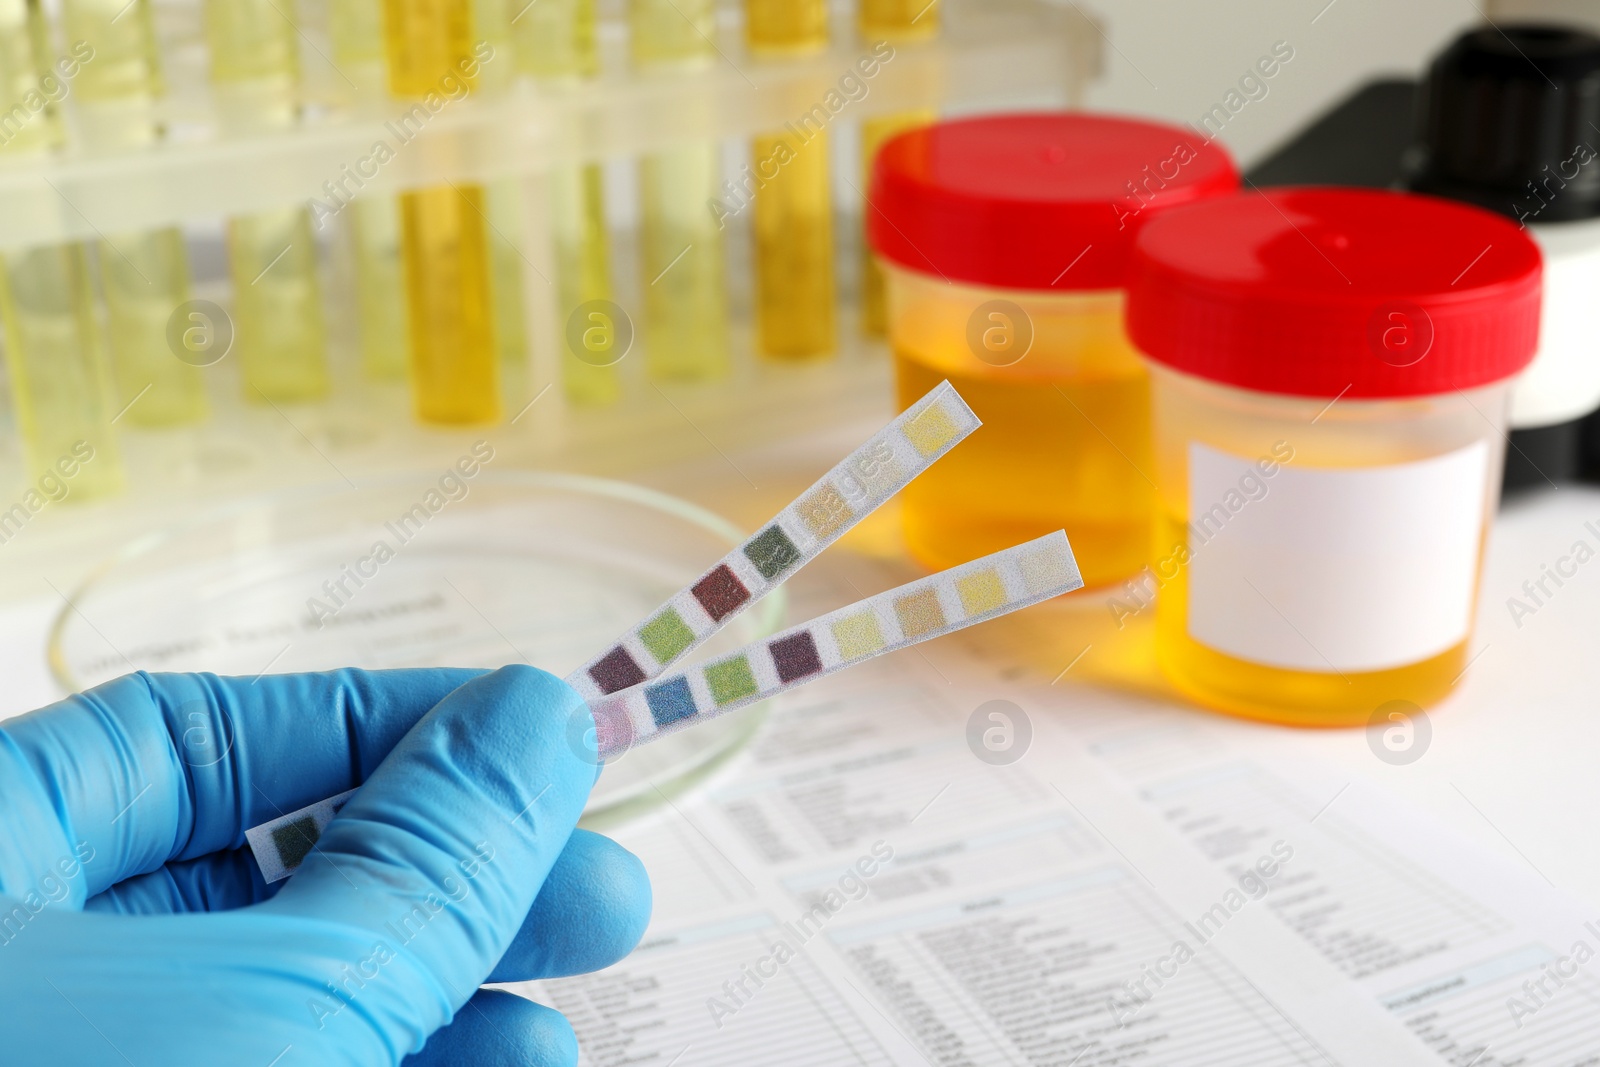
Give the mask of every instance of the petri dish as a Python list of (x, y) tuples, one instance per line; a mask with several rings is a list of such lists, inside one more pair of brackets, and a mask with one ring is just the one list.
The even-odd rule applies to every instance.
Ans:
[[(526, 661), (561, 676), (583, 664), (745, 539), (742, 531), (717, 515), (670, 496), (618, 482), (558, 473), (480, 471), (470, 479), (437, 472), (393, 476), (364, 485), (303, 489), (247, 500), (133, 542), (93, 569), (52, 623), (48, 646), (49, 666), (60, 684), (75, 692), (134, 670), (207, 672), (245, 676), (351, 667), (482, 666)], [(629, 752), (606, 766), (585, 813), (587, 825), (608, 825), (661, 802), (692, 784), (747, 742), (768, 711), (759, 705)], [(780, 588), (717, 634), (698, 655), (713, 655), (774, 633), (782, 624), (785, 595)]]

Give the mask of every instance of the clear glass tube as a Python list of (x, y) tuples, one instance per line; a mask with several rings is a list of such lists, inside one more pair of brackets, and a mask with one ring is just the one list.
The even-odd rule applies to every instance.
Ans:
[[(707, 205), (720, 196), (721, 159), (717, 144), (686, 145), (643, 159), (640, 165), (640, 263), (645, 302), (646, 367), (652, 378), (681, 380), (709, 380), (726, 376), (730, 368), (725, 258), (720, 227)], [(702, 69), (715, 58), (715, 0), (631, 0), (629, 10), (633, 62), (643, 72)]]
[[(827, 130), (812, 120), (803, 119), (753, 140), (751, 165), (759, 184), (753, 202), (757, 333), (759, 350), (766, 356), (793, 359), (827, 355), (836, 349), (832, 199)], [(746, 0), (746, 39), (752, 54), (767, 57), (799, 55), (825, 48), (828, 41), (827, 0)]]
[(308, 211), (303, 208), (287, 208), (231, 219), (226, 227), (230, 272), (234, 285), (235, 342), (249, 398), (296, 402), (324, 397), (329, 390), (324, 319), (316, 273), (316, 250)]
[(829, 161), (827, 133), (821, 129), (803, 133), (786, 132), (759, 136), (753, 140), (753, 164), (760, 173), (770, 169), (774, 175), (756, 193), (752, 204), (754, 232), (757, 336), (760, 352), (769, 357), (800, 359), (828, 355), (836, 350), (834, 254)]
[(502, 91), (511, 84), (516, 72), (511, 19), (528, 0), (472, 0), (471, 15), (472, 30), (471, 39), (474, 46), (485, 45), (494, 58), (481, 65), (473, 90), (481, 94), (494, 94)]
[[(603, 196), (603, 175), (598, 163), (577, 167), (560, 167), (550, 173), (551, 213), (557, 270), (558, 324), (562, 328), (575, 309), (589, 301), (610, 299), (611, 293)], [(602, 404), (618, 400), (621, 391), (620, 376), (616, 365), (596, 365), (581, 359), (563, 343), (561, 361), (563, 386), (568, 397), (577, 403)]]
[(82, 103), (115, 103), (153, 99), (163, 91), (151, 3), (144, 0), (63, 0), (62, 14), (66, 40), (84, 42), (93, 49), (94, 60), (84, 64), (74, 83), (73, 92)]
[(512, 236), (523, 232), (521, 183), (514, 179), (502, 179), (485, 186), (490, 257), (491, 302), (495, 316), (495, 341), (500, 363), (500, 390), (503, 396), (520, 398), (531, 395), (528, 391), (531, 375), (524, 295), (523, 255)]
[(183, 235), (175, 226), (151, 231), (110, 236), (100, 242), (98, 252), (118, 398), (117, 408), (126, 408), (123, 418), (131, 424), (153, 427), (193, 424), (204, 420), (208, 411), (202, 369), (176, 357), (168, 337), (168, 324), (175, 310), (190, 299), (188, 257)]
[[(523, 254), (515, 242), (523, 228), (521, 184), (515, 179), (501, 179), (484, 186), (490, 269), (490, 298), (494, 316), (494, 338), (500, 366), (499, 392), (504, 396), (520, 398), (529, 394), (530, 369), (524, 293)], [(511, 19), (516, 12), (509, 5), (510, 0), (473, 0), (472, 16), (475, 42), (487, 45), (493, 58), (480, 66), (474, 91), (482, 95), (504, 92), (516, 74)]]
[[(36, 111), (25, 103), (30, 93), (41, 99), (41, 78), (49, 69), (50, 58), (46, 27), (39, 0), (12, 0), (0, 8), (0, 91), (6, 122), (0, 126), (0, 150), (12, 155), (48, 151), (59, 145), (61, 137), (60, 119), (55, 104), (46, 97), (44, 105)], [(23, 118), (18, 124), (19, 111)]]
[[(295, 207), (230, 219), (227, 228), (227, 244), (234, 294), (237, 348), (247, 398), (294, 402), (318, 399), (329, 391), (323, 308), (317, 274), (317, 256), (308, 207)], [(242, 129), (278, 128), (293, 123), (297, 111), (298, 39), (294, 28), (275, 0), (206, 0), (204, 10), (213, 79), (229, 125)]]
[[(367, 194), (353, 200), (348, 226), (353, 255), (362, 373), (371, 380), (394, 380), (404, 378), (409, 358), (409, 313), (406, 301), (399, 205), (394, 195)], [(334, 62), (356, 86), (357, 103), (372, 105), (386, 96), (385, 44), (382, 0), (330, 0), (329, 26)]]
[[(858, 35), (865, 41), (911, 42), (937, 36), (940, 29), (940, 8), (938, 0), (859, 0), (857, 19)], [(861, 332), (868, 337), (885, 337), (888, 327), (886, 281), (882, 266), (873, 253), (863, 232), (860, 239), (860, 266), (859, 303)], [(873, 160), (884, 142), (898, 133), (937, 121), (937, 114), (932, 108), (886, 115), (864, 121), (861, 128), (861, 151), (862, 171), (860, 187), (864, 192), (869, 188)], [(869, 209), (863, 206), (863, 227)]]
[(689, 145), (644, 158), (640, 168), (641, 227), (640, 232), (641, 274), (645, 297), (646, 367), (651, 377), (666, 380), (710, 380), (727, 376), (731, 365), (725, 266), (721, 232), (706, 205), (717, 196), (722, 161), (716, 144)]
[(266, 82), (281, 86), (285, 93), (292, 91), (298, 77), (297, 38), (292, 25), (273, 0), (205, 0), (203, 8), (206, 38), (211, 62), (211, 79), (217, 85)]
[(411, 372), (415, 412), (425, 422), (453, 424), (491, 422), (499, 417), (498, 354), (495, 345), (489, 257), (484, 220), (484, 193), (480, 186), (465, 185), (455, 188), (448, 186), (403, 193), (400, 198), (407, 295), (411, 320)]
[(350, 206), (362, 365), (364, 375), (375, 380), (397, 380), (405, 377), (409, 356), (409, 336), (399, 207), (396, 198), (382, 195), (357, 198)]
[(329, 30), (335, 63), (363, 89), (382, 90), (384, 84), (367, 81), (354, 75), (352, 68), (371, 73), (382, 73), (385, 66), (384, 8), (381, 0), (331, 0), (329, 7)]
[(597, 76), (599, 69), (594, 0), (512, 0), (512, 27), (518, 69), (545, 84), (577, 81)]
[(7, 361), (30, 480), (52, 470), (60, 477), (70, 470), (69, 494), (83, 500), (113, 494), (122, 487), (122, 469), (113, 430), (109, 379), (96, 321), (85, 253), (80, 245), (61, 245), (8, 254), (0, 262), (0, 314), (4, 321)]
[[(114, 418), (105, 358), (96, 320), (85, 251), (80, 244), (68, 244), (6, 253), (0, 261), (0, 315), (4, 324), (7, 368), (30, 481), (53, 469), (59, 481), (70, 468), (73, 474), (68, 492), (83, 497), (106, 495), (121, 487), (121, 468), (110, 419)], [(6, 104), (25, 101), (29, 92), (37, 94), (49, 61), (43, 17), (37, 0), (0, 8), (0, 89)], [(60, 124), (53, 103), (36, 110), (22, 106), (26, 116), (19, 126), (8, 121), (0, 152), (7, 159), (46, 154), (60, 142)]]
[(715, 55), (716, 17), (716, 0), (629, 0), (628, 11), (632, 63), (641, 70), (697, 69), (708, 64)]
[[(598, 405), (617, 401), (621, 391), (619, 371), (615, 365), (597, 365), (579, 358), (565, 341), (565, 323), (581, 303), (611, 299), (602, 167), (597, 164), (555, 167), (549, 174), (551, 224), (556, 264), (557, 328), (562, 331), (561, 378), (566, 396), (575, 403)], [(557, 92), (575, 90), (599, 72), (594, 0), (537, 0), (513, 16), (518, 68), (536, 79), (540, 84)]]
[[(500, 417), (499, 372), (484, 189), (473, 184), (409, 191), (400, 196), (402, 237), (410, 321), (412, 383), (415, 412), (422, 421), (451, 424), (492, 422)], [(480, 65), (473, 46), (473, 10), (470, 0), (385, 0), (386, 53), (390, 93), (400, 99), (416, 99), (438, 90), (441, 79), (453, 76), (472, 86), (475, 78), (464, 74)]]
[[(175, 226), (148, 232), (109, 235), (100, 241), (97, 256), (107, 309), (111, 359), (121, 407), (126, 407), (126, 421), (149, 426), (180, 425), (202, 421), (206, 417), (203, 371), (176, 358), (167, 340), (168, 319), (190, 296), (187, 254), (181, 232)], [(149, 108), (163, 89), (149, 0), (133, 0), (131, 6), (111, 0), (65, 0), (62, 16), (67, 37), (93, 48), (93, 59), (83, 64), (73, 85), (86, 138), (96, 147), (149, 145), (161, 132)]]

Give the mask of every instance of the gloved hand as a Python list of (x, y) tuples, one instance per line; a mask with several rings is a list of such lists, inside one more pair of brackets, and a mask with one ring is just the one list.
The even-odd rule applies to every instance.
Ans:
[[(130, 675), (0, 726), (0, 1062), (23, 1065), (298, 1067), (305, 1064), (542, 1065), (575, 1063), (577, 1046), (567, 1021), (550, 1009), (478, 985), (564, 975), (606, 967), (633, 948), (649, 919), (649, 885), (638, 859), (604, 837), (573, 830), (597, 772), (567, 741), (568, 723), (582, 701), (558, 679), (529, 667), (509, 667), (489, 674), (456, 670), (356, 671), (234, 679), (203, 675)], [(243, 843), (245, 829), (362, 782), (367, 784), (341, 811), (292, 879), (267, 887)]]

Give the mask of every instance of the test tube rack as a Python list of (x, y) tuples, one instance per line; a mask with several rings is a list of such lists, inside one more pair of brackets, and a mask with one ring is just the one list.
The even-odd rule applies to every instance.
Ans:
[[(726, 234), (734, 368), (725, 380), (696, 384), (655, 383), (624, 359), (622, 401), (602, 408), (570, 404), (557, 381), (564, 337), (554, 294), (549, 182), (552, 169), (595, 162), (623, 171), (643, 155), (698, 141), (721, 143), (731, 179), (753, 135), (782, 126), (820, 104), (853, 71), (864, 87), (835, 116), (836, 143), (851, 144), (862, 121), (927, 108), (948, 115), (1010, 107), (1072, 107), (1098, 69), (1099, 32), (1077, 8), (1036, 0), (942, 0), (944, 29), (934, 40), (893, 44), (893, 58), (862, 79), (857, 64), (874, 45), (845, 30), (827, 50), (783, 61), (754, 58), (744, 50), (738, 5), (719, 6), (715, 62), (699, 70), (653, 74), (630, 71), (622, 7), (602, 0), (598, 28), (602, 72), (579, 86), (548, 87), (517, 77), (499, 89), (449, 101), (382, 165), (362, 167), (362, 195), (378, 196), (449, 183), (512, 182), (520, 192), (521, 228), (507, 236), (521, 255), (529, 360), (525, 381), (505, 395), (500, 425), (459, 429), (417, 426), (402, 383), (367, 381), (359, 366), (347, 251), (339, 231), (352, 213), (338, 210), (318, 234), (328, 312), (332, 390), (316, 404), (248, 403), (228, 359), (205, 370), (212, 415), (202, 426), (168, 429), (117, 426), (129, 490), (119, 500), (95, 505), (96, 523), (74, 521), (88, 506), (51, 508), (60, 535), (48, 553), (92, 560), (127, 537), (219, 497), (429, 467), (451, 459), (477, 437), (492, 436), (506, 464), (621, 476), (719, 448), (728, 449), (881, 411), (891, 390), (883, 342), (860, 337), (847, 305), (836, 359), (787, 367), (754, 357), (748, 279), (749, 211), (731, 216)], [(169, 89), (156, 106), (167, 135), (139, 149), (90, 151), (72, 138), (61, 151), (0, 166), (0, 252), (176, 225), (190, 238), (195, 296), (229, 306), (228, 282), (217, 237), (226, 218), (329, 199), (326, 185), (370, 155), (376, 140), (397, 141), (390, 125), (404, 107), (354, 93), (327, 61), (327, 32), (314, 3), (296, 6), (306, 74), (302, 114), (289, 130), (227, 135), (206, 76), (198, 4), (157, 0), (156, 15)], [(861, 160), (843, 150), (833, 159), (841, 304), (853, 305), (862, 204)], [(630, 212), (613, 212), (611, 273), (624, 311), (643, 302)], [(13, 432), (0, 425), (0, 479), (15, 496), (30, 483)]]

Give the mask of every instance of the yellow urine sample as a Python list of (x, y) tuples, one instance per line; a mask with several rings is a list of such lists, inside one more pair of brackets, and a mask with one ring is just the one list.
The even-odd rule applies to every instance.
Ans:
[[(480, 63), (473, 87), (475, 91), (493, 94), (504, 90), (514, 79), (516, 72), (513, 42), (514, 26), (510, 21), (530, 0), (473, 0), (471, 14), (472, 33), (471, 42), (474, 46), (483, 47), (486, 59)], [(535, 6), (544, 0), (534, 0)], [(524, 9), (521, 17), (527, 17)]]
[[(1036, 293), (960, 285), (890, 266), (890, 326), (899, 404), (903, 408), (947, 378), (982, 420), (985, 427), (902, 490), (904, 532), (910, 551), (929, 568), (944, 569), (1061, 528), (1067, 532), (1087, 586), (1130, 578), (1148, 560), (1152, 499), (1147, 374), (1122, 329), (1122, 292)], [(1025, 310), (1027, 320), (985, 305), (999, 298)], [(994, 345), (981, 360), (969, 343), (969, 331)]]
[[(645, 368), (652, 378), (667, 381), (707, 381), (727, 376), (732, 362), (728, 348), (728, 298), (721, 230), (708, 205), (721, 196), (722, 159), (716, 143), (686, 145), (639, 160), (638, 177), (640, 264), (645, 301)], [(713, 0), (628, 0), (627, 17), (634, 66), (649, 73), (705, 67), (717, 55), (717, 6)]]
[(772, 170), (775, 175), (756, 191), (752, 206), (755, 246), (756, 316), (760, 352), (771, 357), (803, 358), (831, 353), (835, 348), (835, 296), (829, 156), (825, 130), (806, 130), (755, 137), (753, 149), (758, 176)]
[[(603, 173), (598, 163), (577, 167), (561, 167), (550, 173), (553, 232), (557, 270), (557, 321), (565, 338), (567, 320), (581, 304), (611, 297), (603, 191)], [(567, 397), (580, 404), (601, 404), (613, 402), (621, 396), (620, 370), (614, 365), (595, 365), (577, 357), (564, 339), (561, 357), (561, 377)]]
[[(145, 426), (183, 425), (203, 420), (207, 409), (201, 370), (176, 358), (168, 339), (169, 319), (189, 298), (187, 257), (181, 232), (171, 227), (153, 231), (112, 235), (99, 241), (98, 260), (107, 309), (111, 355), (124, 421)], [(89, 106), (80, 111), (88, 141), (147, 145), (158, 132), (147, 114), (137, 110), (124, 113), (113, 105), (126, 102), (144, 107), (162, 89), (151, 10), (147, 0), (117, 3), (94, 0), (65, 0), (62, 13), (66, 38), (73, 41), (72, 53), (90, 55), (73, 81), (73, 94)]]
[[(593, 163), (580, 166), (558, 166), (549, 173), (550, 215), (556, 272), (556, 325), (562, 336), (560, 377), (567, 397), (578, 404), (606, 404), (619, 399), (621, 391), (619, 369), (613, 365), (597, 365), (580, 358), (567, 338), (566, 322), (583, 303), (611, 299), (602, 167)], [(594, 0), (538, 0), (515, 18), (518, 67), (558, 91), (573, 91), (599, 72)]]
[(316, 273), (316, 254), (308, 208), (288, 208), (228, 220), (227, 245), (234, 292), (235, 343), (248, 399), (295, 402), (317, 399), (329, 392), (329, 378), (326, 364), (324, 319)]
[(202, 422), (208, 412), (202, 369), (176, 357), (168, 332), (173, 311), (190, 299), (188, 255), (180, 230), (171, 227), (143, 233), (114, 236), (100, 243), (99, 256), (119, 408), (126, 407), (122, 420), (135, 425), (164, 426)]
[[(753, 206), (757, 338), (759, 351), (768, 356), (793, 359), (829, 354), (835, 349), (833, 242), (828, 140), (824, 126), (804, 117), (779, 130), (754, 138), (751, 164), (757, 183)], [(773, 57), (800, 55), (825, 48), (828, 42), (828, 9), (826, 0), (745, 0), (746, 43), (754, 55)]]
[(56, 105), (52, 101), (19, 123), (12, 107), (28, 98), (29, 94), (39, 95), (41, 77), (52, 65), (47, 28), (38, 0), (12, 0), (0, 9), (0, 112), (8, 112), (4, 126), (0, 128), (0, 150), (9, 155), (46, 151), (60, 143), (61, 129)]
[(650, 70), (681, 66), (702, 66), (715, 57), (716, 19), (716, 0), (629, 0), (630, 51), (633, 63), (641, 69)]
[(7, 254), (0, 264), (0, 315), (4, 324), (6, 359), (30, 481), (51, 470), (61, 477), (70, 468), (69, 495), (82, 499), (111, 495), (122, 488), (122, 467), (111, 421), (116, 415), (94, 310), (85, 252), (82, 246), (72, 243)]
[(940, 31), (940, 0), (859, 0), (857, 24), (859, 34), (866, 39), (910, 40), (934, 36)]
[[(864, 205), (861, 244), (859, 294), (861, 332), (868, 337), (880, 337), (887, 333), (887, 297), (884, 271), (867, 241), (864, 230), (870, 206)], [(862, 161), (861, 190), (869, 189), (873, 161), (879, 149), (887, 140), (904, 131), (930, 124), (936, 120), (938, 114), (930, 108), (864, 120), (861, 129), (861, 157)]]
[[(415, 410), (421, 421), (451, 424), (483, 423), (499, 419), (499, 352), (496, 346), (491, 254), (487, 233), (487, 198), (481, 186), (461, 184), (407, 192), (400, 196), (402, 241), (410, 318), (412, 387)], [(477, 79), (466, 74), (485, 46), (473, 36), (474, 10), (470, 0), (385, 0), (386, 54), (390, 93), (401, 99), (416, 99), (438, 90), (446, 75), (473, 87)]]
[(475, 186), (443, 187), (403, 193), (400, 197), (411, 338), (411, 366), (415, 411), (422, 421), (450, 424), (484, 423), (499, 419), (499, 361), (494, 334), (490, 269), (482, 188)]
[(386, 88), (384, 12), (383, 0), (330, 0), (328, 8), (328, 30), (332, 48), (332, 64), (349, 80), (335, 79), (338, 86), (353, 87), (350, 94), (357, 102), (370, 103), (382, 99)]
[(1467, 639), (1431, 658), (1400, 667), (1369, 671), (1318, 672), (1268, 666), (1233, 657), (1195, 641), (1188, 633), (1188, 568), (1176, 562), (1185, 557), (1188, 541), (1186, 502), (1175, 511), (1171, 500), (1163, 505), (1157, 525), (1153, 570), (1159, 583), (1156, 623), (1158, 663), (1174, 686), (1199, 704), (1234, 715), (1283, 724), (1316, 727), (1364, 726), (1378, 706), (1393, 700), (1410, 701), (1425, 709), (1447, 696), (1469, 663)]
[(494, 182), (485, 188), (491, 268), (491, 306), (495, 315), (494, 335), (501, 365), (500, 391), (507, 396), (521, 397), (526, 393), (530, 376), (528, 336), (526, 326), (522, 254), (509, 235), (523, 232), (520, 186), (515, 179)]
[(391, 94), (402, 99), (421, 98), (431, 92), (440, 91), (440, 79), (447, 75), (459, 78), (472, 87), (477, 79), (467, 77), (459, 65), (474, 56), (473, 7), (469, 0), (385, 0), (383, 25), (385, 34), (387, 70)]
[(159, 96), (163, 89), (150, 0), (64, 0), (62, 12), (64, 39), (75, 43), (81, 41), (93, 50), (93, 58), (83, 64), (73, 83), (72, 93), (84, 102), (118, 101)]
[[(59, 481), (72, 472), (68, 490), (86, 498), (115, 492), (121, 486), (121, 468), (110, 421), (116, 414), (98, 325), (85, 248), (75, 243), (8, 253), (0, 262), (0, 316), (4, 322), (7, 367), (30, 480), (52, 470)], [(0, 111), (39, 92), (40, 76), (51, 67), (48, 33), (38, 0), (7, 4), (0, 12)], [(18, 121), (15, 109), (0, 130), (0, 152), (9, 158), (42, 156), (59, 142), (61, 130), (54, 103)]]
[(513, 6), (521, 9), (520, 14), (513, 12), (512, 32), (516, 48), (516, 61), (519, 69), (539, 80), (578, 80), (593, 77), (599, 73), (594, 0), (537, 0), (522, 7), (526, 0), (513, 0)]
[(331, 0), (329, 7), (329, 34), (333, 49), (333, 59), (343, 70), (346, 66), (369, 67), (382, 67), (385, 58), (384, 11), (382, 0)]
[(825, 47), (828, 42), (828, 0), (745, 0), (746, 42), (752, 52), (767, 55), (810, 52)]
[(403, 378), (409, 363), (408, 313), (406, 303), (399, 205), (395, 197), (382, 195), (357, 198), (350, 206), (362, 372), (373, 380), (393, 380)]
[[(912, 42), (936, 36), (940, 28), (940, 9), (938, 0), (859, 0), (857, 15), (858, 35), (868, 41)], [(886, 284), (882, 267), (873, 253), (863, 232), (861, 244), (859, 296), (861, 332), (868, 337), (883, 336), (887, 330)], [(882, 116), (863, 121), (861, 129), (862, 190), (869, 188), (873, 161), (883, 143), (900, 132), (933, 123), (938, 116), (931, 108)], [(863, 229), (870, 208), (863, 206)]]
[(298, 77), (298, 39), (293, 26), (276, 0), (204, 0), (205, 33), (211, 62), (211, 79), (218, 83), (259, 82), (273, 81), (290, 87)]
[[(643, 331), (648, 376), (661, 380), (710, 380), (726, 376), (731, 368), (725, 262), (722, 231), (708, 206), (722, 196), (720, 154), (716, 143), (686, 144), (640, 160), (640, 273), (645, 305)], [(630, 51), (635, 66), (646, 73), (683, 72), (704, 68), (716, 57), (716, 9), (714, 0), (629, 0)]]
[(719, 194), (720, 157), (717, 145), (691, 144), (645, 158), (640, 165), (641, 226), (640, 231), (641, 282), (645, 298), (646, 367), (651, 377), (666, 380), (708, 380), (726, 376), (730, 369), (725, 264), (721, 232), (706, 204)]
[[(1489, 445), (1485, 514), (1478, 522), (1473, 582), (1478, 583), (1500, 468), (1497, 437), (1504, 406), (1504, 383), (1442, 395), (1328, 402), (1328, 398), (1281, 395), (1236, 388), (1156, 366), (1153, 376), (1154, 444), (1159, 495), (1150, 570), (1115, 597), (1123, 610), (1141, 610), (1155, 596), (1157, 660), (1173, 686), (1203, 706), (1242, 717), (1306, 727), (1365, 726), (1377, 708), (1397, 699), (1428, 708), (1449, 694), (1469, 665), (1470, 633), (1442, 651), (1400, 666), (1365, 669), (1328, 662), (1315, 645), (1313, 669), (1269, 665), (1231, 655), (1196, 640), (1190, 633), (1190, 571), (1208, 552), (1229, 551), (1208, 543), (1222, 533), (1214, 519), (1191, 531), (1191, 463), (1197, 443), (1226, 456), (1282, 461), (1284, 469), (1335, 477), (1439, 458), (1480, 441)], [(1407, 599), (1402, 590), (1394, 603), (1365, 604), (1372, 617), (1405, 618)], [(1241, 589), (1239, 597), (1259, 598), (1309, 645), (1311, 640), (1258, 589)], [(1263, 473), (1268, 499), (1287, 473)], [(1297, 566), (1316, 566), (1319, 555), (1293, 556), (1294, 545), (1285, 547)], [(1356, 566), (1348, 555), (1326, 560), (1329, 568)], [(1227, 606), (1209, 605), (1215, 619)], [(1347, 625), (1360, 626), (1360, 616), (1351, 616)], [(1290, 566), (1280, 558), (1270, 566)]]
[[(351, 205), (350, 238), (352, 242), (362, 373), (371, 380), (403, 379), (409, 364), (408, 310), (406, 305), (399, 203), (394, 196), (370, 195), (357, 198)], [(357, 85), (356, 96), (363, 99), (377, 98), (383, 94), (385, 79), (384, 10), (382, 0), (332, 0), (328, 11), (334, 63)]]

